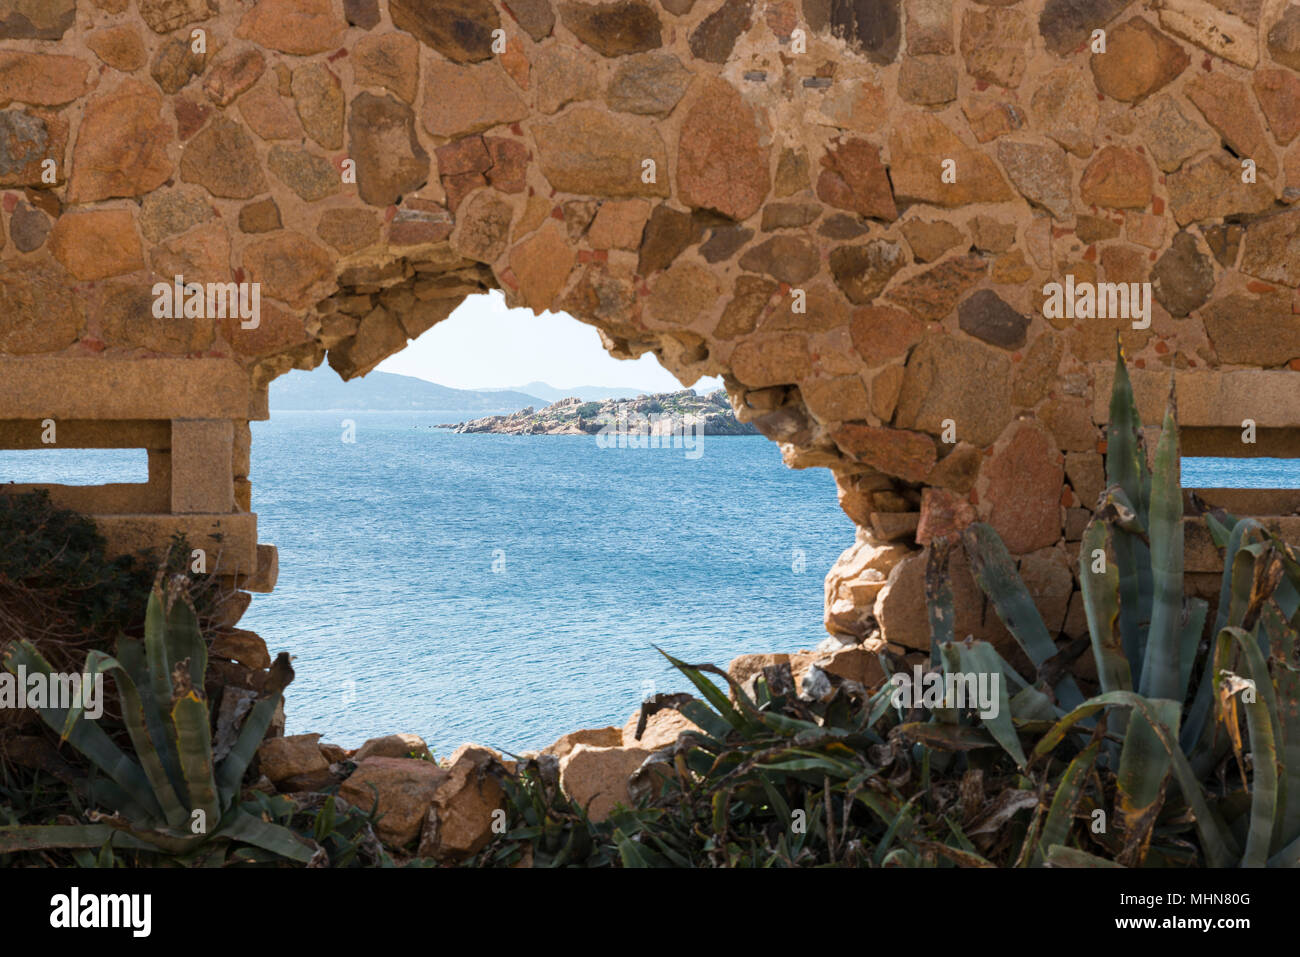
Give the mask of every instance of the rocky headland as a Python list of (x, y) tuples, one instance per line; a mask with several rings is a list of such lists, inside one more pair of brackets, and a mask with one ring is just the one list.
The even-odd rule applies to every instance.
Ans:
[(592, 434), (618, 429), (628, 434), (667, 435), (686, 429), (710, 436), (759, 434), (755, 428), (736, 419), (723, 389), (701, 397), (690, 389), (676, 392), (641, 396), (635, 399), (612, 399), (603, 401), (583, 402), (575, 397), (562, 399), (538, 410), (530, 406), (512, 414), (491, 416), (463, 422), (438, 425), (458, 433), (538, 434)]

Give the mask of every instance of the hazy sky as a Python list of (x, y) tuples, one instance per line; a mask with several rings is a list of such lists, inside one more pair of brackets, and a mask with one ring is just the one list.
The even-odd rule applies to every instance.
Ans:
[[(535, 316), (527, 309), (507, 309), (501, 292), (468, 297), (452, 315), (377, 367), (381, 371), (417, 377), (455, 388), (468, 389), (513, 387), (540, 380), (560, 389), (579, 386), (626, 387), (650, 393), (680, 390), (682, 386), (650, 353), (632, 361), (614, 359), (602, 348), (596, 329), (561, 313)], [(721, 379), (704, 379), (692, 386), (703, 393), (721, 387)]]

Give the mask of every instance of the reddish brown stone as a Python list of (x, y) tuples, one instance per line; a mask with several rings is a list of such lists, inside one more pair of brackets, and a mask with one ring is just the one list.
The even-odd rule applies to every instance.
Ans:
[(1080, 195), (1083, 203), (1110, 208), (1146, 208), (1151, 202), (1153, 181), (1150, 165), (1141, 153), (1121, 147), (1107, 146), (1099, 151), (1085, 170), (1080, 185)]
[(963, 294), (983, 277), (987, 270), (987, 262), (979, 255), (968, 254), (948, 258), (888, 290), (885, 297), (905, 307), (924, 320), (937, 321), (949, 314)]
[(157, 92), (133, 80), (126, 80), (112, 94), (95, 99), (90, 103), (80, 124), (69, 185), (69, 203), (88, 203), (114, 197), (138, 196), (153, 191), (170, 179), (173, 168), (167, 149), (172, 137), (172, 129), (161, 117), (162, 98)]
[(1090, 64), (1098, 90), (1105, 95), (1123, 102), (1138, 103), (1177, 78), (1190, 63), (1190, 58), (1178, 43), (1166, 36), (1142, 17), (1136, 17), (1107, 32), (1105, 53), (1093, 53)]
[(1064, 480), (1063, 458), (1050, 436), (1034, 423), (1022, 420), (995, 444), (992, 455), (982, 470), (978, 487), (981, 511), (1012, 554), (1022, 554), (1054, 545), (1062, 535), (1061, 497)]
[[(260, 0), (244, 14), (236, 31), (236, 36), (284, 53), (304, 56), (323, 52), (333, 48), (339, 43), (347, 25), (335, 15), (334, 5), (328, 0)], [(392, 7), (398, 7), (398, 0), (394, 0)]]
[(334, 276), (334, 258), (324, 249), (304, 235), (286, 230), (250, 244), (243, 252), (243, 263), (252, 281), (261, 283), (263, 296), (277, 299), (296, 307), (308, 305), (317, 286)]
[(34, 54), (10, 51), (0, 51), (0, 106), (16, 101), (33, 106), (60, 106), (85, 95), (90, 64), (74, 57), (48, 54)]
[(862, 307), (854, 311), (850, 329), (854, 346), (865, 362), (873, 367), (905, 354), (922, 336), (925, 326), (907, 311), (893, 307), (881, 305)]
[(604, 56), (614, 57), (656, 49), (662, 46), (661, 24), (654, 8), (643, 0), (613, 0), (602, 3), (568, 2), (560, 5), (561, 18), (566, 28), (586, 44)]
[(1264, 130), (1253, 111), (1248, 108), (1249, 99), (1245, 85), (1221, 73), (1206, 73), (1197, 75), (1184, 86), (1186, 95), (1220, 134), (1227, 145), (1241, 158), (1254, 160), (1259, 170), (1270, 176), (1277, 175), (1278, 166)]
[(878, 148), (864, 140), (848, 139), (831, 145), (821, 159), (822, 170), (817, 183), (817, 196), (833, 207), (849, 210), (868, 217), (890, 221), (896, 219), (898, 214), (888, 176), (880, 160)]
[(855, 460), (862, 462), (886, 474), (909, 481), (922, 482), (934, 466), (936, 459), (934, 440), (929, 435), (897, 429), (848, 424), (833, 430), (830, 435), (839, 448)]
[(975, 509), (965, 497), (943, 488), (926, 487), (922, 491), (920, 517), (916, 535), (917, 545), (929, 546), (936, 537), (945, 537), (951, 542), (958, 542), (962, 530), (974, 522), (976, 518)]
[(1253, 74), (1253, 85), (1256, 96), (1277, 142), (1285, 146), (1300, 133), (1300, 78), (1295, 73), (1276, 69), (1262, 69)]
[(736, 220), (745, 220), (758, 210), (769, 190), (768, 149), (762, 142), (754, 111), (747, 105), (733, 86), (719, 79), (709, 81), (687, 114), (680, 133), (677, 166), (677, 184), (682, 201), (691, 207), (711, 209)]
[(398, 203), (404, 194), (417, 190), (427, 182), (430, 174), (430, 158), (419, 142), (415, 130), (414, 113), (408, 105), (393, 97), (361, 92), (352, 102), (348, 127), (352, 158), (356, 161), (356, 174), (358, 193), (365, 202), (377, 206), (386, 206)]
[(87, 280), (101, 279), (135, 271), (144, 267), (142, 249), (132, 214), (123, 208), (62, 215), (55, 223), (49, 243), (55, 257), (76, 279)]

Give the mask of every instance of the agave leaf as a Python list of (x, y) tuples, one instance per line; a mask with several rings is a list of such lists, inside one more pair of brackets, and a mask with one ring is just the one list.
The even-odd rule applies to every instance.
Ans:
[(1114, 861), (1091, 854), (1084, 851), (1057, 844), (1048, 847), (1046, 852), (1045, 859), (1047, 866), (1055, 868), (1119, 868), (1123, 866)]
[(910, 722), (899, 726), (898, 731), (909, 739), (939, 750), (950, 751), (967, 751), (980, 748), (997, 747), (999, 742), (989, 734), (981, 729), (957, 725), (922, 722)]
[(1184, 529), (1182, 518), (1183, 506), (1180, 473), (1176, 397), (1172, 385), (1152, 472), (1152, 486), (1149, 522), (1154, 598), (1139, 686), (1141, 693), (1148, 698), (1181, 701), (1183, 696), (1179, 682), (1181, 672), (1178, 637), (1183, 598)]
[[(1155, 729), (1143, 712), (1130, 720), (1123, 742), (1117, 774), (1118, 805), (1126, 831), (1125, 846), (1140, 860), (1144, 855), (1157, 814), (1164, 801), (1166, 782), (1171, 769), (1171, 759)], [(1182, 703), (1165, 699), (1146, 699), (1146, 703), (1156, 715), (1155, 720), (1176, 739)]]
[[(136, 819), (162, 818), (163, 814), (146, 774), (140, 766), (128, 757), (96, 722), (80, 721), (68, 732), (67, 740), (118, 787), (130, 803), (116, 809)], [(30, 673), (52, 674), (53, 668), (28, 641), (15, 641), (6, 650), (4, 666), (15, 675), (20, 664)], [(61, 734), (66, 724), (66, 709), (54, 708), (37, 709), (47, 725)]]
[(1180, 670), (1177, 690), (1179, 695), (1178, 700), (1186, 700), (1190, 678), (1195, 665), (1196, 654), (1208, 615), (1208, 603), (1204, 599), (1189, 597), (1184, 600), (1182, 614), (1178, 623), (1178, 639)]
[[(1278, 793), (1279, 784), (1277, 748), (1279, 741), (1277, 704), (1271, 679), (1256, 638), (1242, 629), (1230, 626), (1219, 633), (1216, 643), (1215, 666), (1216, 688), (1230, 690), (1234, 698), (1238, 690), (1248, 688), (1254, 691), (1253, 700), (1242, 699), (1253, 758), (1251, 817), (1242, 867), (1263, 867), (1274, 848), (1274, 836), (1277, 830), (1279, 806)], [(1245, 675), (1236, 682), (1230, 681), (1234, 676), (1227, 669), (1234, 643), (1242, 653)]]
[[(992, 714), (986, 717), (981, 713), (980, 718), (1006, 752), (1015, 760), (1018, 767), (1023, 767), (1027, 760), (1012, 721), (1012, 715), (999, 658), (987, 642), (975, 641), (954, 645), (959, 661), (960, 673), (971, 675), (988, 675), (989, 684), (997, 677), (997, 697)], [(967, 693), (966, 707), (973, 707)]]
[(147, 766), (155, 761), (161, 767), (176, 803), (170, 806), (170, 800), (156, 782), (153, 786), (165, 811), (169, 825), (176, 826), (182, 822), (171, 818), (180, 805), (179, 796), (183, 788), (183, 779), (171, 745), (171, 732), (169, 711), (154, 697), (154, 686), (147, 665), (146, 651), (143, 642), (121, 635), (117, 642), (117, 658), (131, 679), (130, 692), (134, 693), (134, 701), (124, 694), (122, 702), (124, 713), (139, 713), (142, 717), (147, 737), (152, 747), (142, 751), (139, 742), (135, 748), (152, 783), (157, 781), (157, 770)]
[(1079, 800), (1082, 795), (1102, 744), (1102, 739), (1098, 736), (1074, 758), (1064, 772), (1055, 792), (1047, 818), (1043, 826), (1035, 857), (1040, 862), (1053, 845), (1062, 845), (1067, 840)]
[(245, 810), (237, 809), (222, 822), (217, 835), (273, 852), (281, 857), (304, 864), (309, 862), (320, 848), (287, 828), (261, 819)]
[(753, 722), (744, 714), (733, 706), (729, 698), (714, 685), (703, 673), (706, 670), (722, 674), (735, 688), (738, 700), (743, 704), (749, 702), (743, 691), (732, 682), (729, 676), (710, 665), (690, 665), (677, 659), (656, 646), (654, 647), (676, 668), (685, 675), (728, 724), (737, 730), (747, 732), (753, 729)]
[[(164, 819), (170, 827), (179, 827), (187, 817), (146, 725), (146, 714), (135, 683), (125, 667), (116, 659), (98, 650), (92, 650), (87, 655), (83, 670), (88, 675), (113, 673), (122, 703), (123, 717), (136, 754), (152, 788), (154, 796), (162, 810)], [(65, 738), (82, 715), (84, 708), (79, 704), (69, 709), (63, 732)]]
[[(1000, 618), (1036, 667), (1040, 667), (1058, 651), (1041, 618), (1002, 541), (991, 527), (984, 523), (974, 523), (963, 530), (962, 537), (976, 581), (992, 602)], [(1067, 708), (1076, 706), (1084, 700), (1072, 677), (1065, 675), (1055, 689), (1059, 701)]]
[(221, 813), (214, 773), (209, 725), (209, 714), (207, 705), (193, 689), (178, 697), (173, 705), (171, 715), (176, 732), (177, 749), (191, 812), (202, 810), (209, 822), (219, 820)]
[[(1193, 814), (1209, 867), (1233, 867), (1241, 856), (1238, 846), (1231, 834), (1207, 803), (1198, 778), (1177, 744), (1177, 739), (1161, 721), (1151, 702), (1135, 692), (1106, 692), (1093, 697), (1061, 719), (1040, 741), (1034, 750), (1035, 755), (1045, 755), (1056, 746), (1076, 723), (1106, 707), (1129, 707), (1144, 719), (1171, 758), (1174, 773), (1184, 798)], [(1163, 708), (1173, 712), (1178, 703), (1166, 703)]]
[(1281, 794), (1278, 826), (1275, 843), (1288, 843), (1300, 838), (1300, 671), (1293, 663), (1294, 647), (1299, 635), (1292, 631), (1276, 606), (1266, 606), (1259, 625), (1269, 637), (1272, 650), (1270, 665), (1275, 694), (1277, 723), (1280, 734), (1279, 750), (1280, 768), (1279, 790)]
[[(1133, 690), (1129, 662), (1125, 656), (1119, 623), (1120, 605), (1119, 567), (1108, 555), (1113, 549), (1113, 535), (1110, 524), (1093, 519), (1085, 529), (1080, 548), (1079, 575), (1087, 622), (1100, 685), (1103, 691)], [(1099, 551), (1104, 563), (1102, 572), (1095, 571)]]
[(229, 752), (216, 769), (215, 780), (218, 787), (221, 807), (231, 806), (239, 792), (242, 780), (274, 717), (281, 695), (275, 694), (257, 702), (245, 718), (236, 742)]
[(0, 827), (0, 854), (66, 848), (99, 848), (112, 839), (115, 833), (113, 828), (100, 824), (82, 825), (18, 826)]

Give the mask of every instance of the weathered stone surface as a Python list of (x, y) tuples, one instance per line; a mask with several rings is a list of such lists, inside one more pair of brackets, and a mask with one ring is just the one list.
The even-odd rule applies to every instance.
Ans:
[(1154, 297), (1173, 316), (1186, 316), (1206, 302), (1214, 288), (1214, 271), (1210, 258), (1200, 252), (1192, 235), (1184, 230), (1175, 235), (1169, 248), (1154, 265), (1150, 277)]
[(77, 279), (86, 280), (102, 279), (142, 269), (144, 265), (142, 249), (131, 212), (123, 209), (103, 209), (93, 211), (62, 215), (55, 223), (49, 242), (50, 248), (57, 260)]
[(257, 756), (261, 773), (267, 776), (276, 787), (282, 791), (306, 790), (323, 786), (329, 782), (329, 763), (322, 754), (319, 744), (320, 734), (305, 734), (266, 739), (258, 748)]
[(223, 115), (219, 115), (191, 141), (183, 153), (180, 168), (182, 180), (200, 184), (216, 197), (243, 199), (250, 198), (266, 189), (266, 181), (251, 138), (242, 126), (228, 119)]
[(830, 268), (837, 284), (851, 302), (861, 305), (869, 303), (877, 297), (894, 274), (904, 266), (906, 261), (901, 244), (887, 240), (877, 240), (860, 246), (841, 246), (832, 251), (829, 258)]
[[(550, 45), (539, 50), (533, 62), (533, 73), (537, 107), (544, 113), (552, 114), (569, 102), (593, 99), (599, 94), (599, 84), (595, 64), (579, 51), (562, 46)], [(612, 109), (623, 109), (629, 112), (650, 112), (654, 111), (627, 110), (610, 103)]]
[(1016, 9), (992, 7), (988, 8), (968, 8), (963, 13), (961, 24), (960, 48), (968, 73), (977, 79), (1009, 88), (1018, 86), (1026, 70), (1030, 46), (1031, 28), (1028, 19)]
[(886, 298), (903, 306), (921, 318), (932, 321), (940, 320), (950, 313), (962, 295), (985, 275), (988, 266), (983, 258), (972, 254), (947, 258), (888, 290)]
[(1014, 424), (996, 444), (986, 466), (982, 469), (978, 487), (981, 511), (1012, 554), (1022, 554), (1054, 545), (1061, 535), (1062, 521), (1060, 500), (1064, 479), (1063, 458), (1049, 435), (1033, 422), (1021, 421)]
[[(599, 110), (578, 106), (547, 122), (538, 124), (534, 130), (542, 172), (556, 190), (581, 194), (614, 197), (668, 195), (668, 168), (664, 144), (653, 124), (648, 121), (618, 120)], [(654, 160), (655, 182), (643, 182), (643, 160)]]
[(343, 0), (343, 6), (345, 18), (349, 24), (359, 27), (364, 30), (370, 30), (380, 22), (379, 0)]
[(500, 755), (487, 748), (466, 744), (457, 749), (446, 763), (447, 778), (437, 788), (420, 843), (419, 854), (445, 862), (457, 862), (482, 850), (494, 838), (493, 825), (499, 811), (506, 806), (505, 793), (496, 777), (504, 769)]
[(654, 283), (646, 303), (647, 314), (653, 321), (676, 326), (691, 325), (703, 314), (711, 311), (716, 304), (721, 290), (712, 272), (703, 266), (689, 261), (681, 261), (669, 268)]
[(807, 377), (811, 370), (811, 359), (806, 335), (791, 333), (757, 333), (739, 342), (732, 353), (731, 362), (734, 374), (739, 381), (752, 388), (762, 388), (795, 382)]
[[(595, 249), (635, 249), (640, 245), (643, 231), (650, 213), (650, 207), (648, 201), (637, 199), (624, 200), (613, 200), (603, 203), (598, 210), (588, 231), (587, 239)], [(642, 275), (646, 274), (638, 268)]]
[(397, 733), (366, 740), (351, 758), (357, 765), (371, 757), (377, 757), (398, 759), (409, 758), (427, 758), (430, 754), (427, 744), (421, 736), (411, 733)]
[(767, 274), (782, 282), (797, 284), (810, 279), (817, 271), (819, 264), (816, 248), (804, 239), (790, 235), (776, 235), (747, 250), (740, 260), (741, 269)]
[(1216, 154), (1188, 164), (1167, 177), (1166, 186), (1171, 214), (1180, 226), (1207, 219), (1216, 219), (1234, 215), (1259, 213), (1273, 206), (1272, 191), (1262, 183), (1244, 184), (1241, 179), (1241, 167), (1230, 156)]
[(459, 67), (434, 62), (426, 68), (426, 96), (421, 118), (425, 129), (438, 136), (457, 137), (517, 121), (527, 116), (528, 110), (504, 72), (494, 64), (485, 64), (473, 67)]
[(890, 221), (896, 218), (898, 214), (889, 178), (879, 156), (878, 148), (865, 140), (849, 139), (833, 144), (821, 158), (822, 171), (817, 180), (817, 197), (835, 208), (850, 210), (863, 216)]
[(34, 251), (43, 245), (51, 229), (50, 219), (40, 210), (20, 202), (15, 208), (10, 218), (9, 225), (10, 236), (18, 250), (25, 253)]
[(429, 178), (430, 158), (418, 140), (415, 129), (414, 114), (408, 105), (393, 97), (361, 92), (353, 101), (349, 121), (349, 137), (351, 156), (356, 161), (356, 178), (358, 191), (362, 199), (371, 205), (386, 206), (399, 202), (402, 196), (420, 188)]
[(753, 0), (723, 0), (722, 5), (702, 20), (689, 36), (689, 48), (696, 58), (721, 65), (727, 61), (738, 38), (750, 28), (752, 22)]
[(1002, 139), (997, 144), (997, 157), (1014, 185), (1027, 200), (1048, 210), (1057, 219), (1066, 219), (1070, 212), (1072, 203), (1072, 175), (1066, 153), (1054, 144), (1019, 142)]
[(61, 181), (60, 167), (67, 146), (68, 128), (66, 121), (43, 110), (35, 112), (16, 108), (0, 112), (0, 186), (43, 186), (47, 168), (47, 161), (54, 160), (56, 177)]
[(1111, 208), (1145, 208), (1151, 201), (1153, 182), (1150, 167), (1143, 155), (1133, 150), (1115, 146), (1107, 146), (1098, 151), (1084, 171), (1079, 187), (1081, 200), (1087, 204)]
[(715, 79), (702, 88), (700, 97), (686, 114), (679, 138), (677, 168), (678, 192), (683, 202), (692, 207), (714, 210), (734, 220), (745, 220), (759, 209), (769, 190), (768, 149), (763, 143), (755, 114), (732, 85)]
[(918, 0), (906, 5), (906, 20), (907, 52), (912, 55), (949, 55), (955, 52), (952, 36), (953, 32), (952, 0)]
[(673, 746), (680, 734), (687, 731), (699, 731), (698, 727), (677, 710), (669, 708), (659, 711), (649, 717), (639, 739), (636, 733), (641, 710), (635, 711), (620, 731), (621, 737), (619, 745), (630, 748), (638, 747), (653, 751)]
[(643, 0), (614, 0), (603, 3), (567, 2), (559, 4), (561, 19), (565, 27), (583, 42), (605, 57), (614, 57), (657, 49), (662, 46), (662, 32), (659, 19), (652, 6)]
[(102, 61), (115, 69), (125, 72), (134, 72), (147, 64), (147, 54), (138, 30), (131, 26), (123, 25), (98, 30), (87, 39), (87, 46)]
[(291, 101), (281, 96), (274, 88), (274, 84), (265, 80), (237, 100), (239, 113), (251, 130), (264, 140), (295, 140), (303, 136), (303, 128)]
[(1249, 97), (1245, 85), (1220, 73), (1204, 73), (1196, 76), (1185, 85), (1186, 95), (1220, 134), (1227, 145), (1241, 158), (1254, 160), (1260, 171), (1270, 176), (1277, 175), (1278, 166), (1264, 130), (1253, 111), (1248, 108)]
[(513, 248), (510, 254), (510, 267), (519, 281), (520, 294), (525, 305), (538, 314), (548, 309), (561, 290), (574, 264), (576, 256), (560, 227), (549, 222), (545, 227)]
[(855, 51), (864, 55), (872, 62), (881, 66), (891, 64), (897, 57), (901, 42), (901, 17), (899, 0), (846, 0), (842, 2), (830, 2), (826, 0), (804, 0), (803, 10), (809, 26), (815, 31), (829, 29), (833, 35), (842, 39)]
[(865, 419), (869, 413), (870, 404), (867, 389), (859, 375), (845, 375), (827, 379), (816, 379), (801, 384), (801, 395), (808, 410), (817, 421), (825, 424)]
[(847, 424), (831, 430), (831, 436), (837, 446), (853, 459), (862, 462), (883, 473), (909, 481), (921, 482), (935, 465), (936, 455), (934, 441), (928, 435), (896, 429)]
[(555, 15), (549, 0), (504, 0), (504, 5), (507, 10), (535, 42), (539, 42), (551, 34), (555, 21)]
[(325, 149), (332, 150), (341, 148), (343, 140), (343, 127), (345, 106), (341, 84), (337, 76), (323, 63), (313, 62), (301, 66), (292, 72), (292, 93), (299, 118), (308, 135)]
[(208, 51), (198, 52), (194, 49), (189, 38), (182, 34), (165, 41), (158, 49), (150, 66), (150, 74), (164, 93), (174, 94), (186, 87), (193, 78), (203, 73), (208, 57)]
[(1296, 71), (1300, 71), (1300, 4), (1291, 3), (1285, 9), (1280, 17), (1270, 28), (1267, 34), (1267, 45), (1270, 55), (1278, 62)]
[(212, 208), (200, 189), (193, 187), (180, 187), (155, 191), (146, 196), (142, 203), (139, 220), (141, 231), (149, 242), (158, 243), (170, 236), (183, 232), (213, 217)]
[(1250, 223), (1246, 229), (1240, 267), (1241, 271), (1264, 280), (1281, 283), (1293, 287), (1300, 287), (1300, 209), (1291, 209)]
[(958, 542), (962, 530), (974, 522), (976, 518), (975, 510), (968, 500), (948, 489), (926, 487), (922, 492), (921, 511), (916, 536), (917, 545), (929, 546), (936, 537), (942, 536), (953, 542)]
[[(929, 652), (931, 641), (924, 586), (928, 549), (912, 554), (893, 567), (885, 585), (876, 598), (873, 613), (883, 632), (892, 644)], [(951, 553), (949, 568), (954, 598), (954, 630), (956, 634), (983, 637), (982, 620), (984, 597), (972, 577), (962, 549), (958, 548)]]
[(1241, 294), (1236, 294), (1214, 301), (1201, 311), (1207, 334), (1221, 362), (1266, 367), (1282, 366), (1300, 356), (1300, 316), (1290, 311), (1287, 298), (1282, 296), (1255, 297)]
[[(605, 93), (605, 103), (615, 111), (662, 116), (670, 113), (685, 93), (692, 76), (676, 56), (664, 53), (645, 53), (621, 59)], [(580, 58), (580, 62), (586, 66), (587, 61)]]
[(1287, 70), (1257, 70), (1252, 81), (1255, 94), (1275, 139), (1279, 144), (1286, 145), (1300, 133), (1300, 76)]
[(753, 331), (779, 289), (779, 285), (772, 281), (751, 275), (739, 275), (736, 280), (733, 296), (724, 308), (720, 319), (712, 334), (720, 340), (735, 339)]
[(638, 231), (639, 245), (638, 274), (647, 278), (658, 270), (666, 268), (690, 245), (700, 238), (701, 231), (690, 214), (673, 209), (666, 204), (659, 204), (650, 214), (647, 222), (643, 215), (644, 232)]
[(1166, 172), (1171, 172), (1179, 168), (1186, 159), (1215, 145), (1216, 139), (1209, 130), (1188, 118), (1176, 100), (1168, 96), (1162, 96), (1152, 101), (1146, 124), (1146, 134), (1144, 141), (1160, 169)]
[(280, 211), (274, 200), (269, 198), (264, 200), (248, 204), (240, 210), (239, 219), (239, 227), (242, 232), (253, 234), (258, 233), (270, 232), (283, 227)]
[(644, 748), (594, 747), (580, 743), (560, 760), (560, 785), (565, 795), (585, 809), (591, 820), (598, 822), (605, 820), (617, 805), (633, 806), (627, 787), (629, 778), (652, 752)]
[(908, 360), (895, 418), (897, 426), (941, 435), (946, 419), (955, 422), (957, 439), (982, 447), (992, 444), (1010, 420), (1011, 362), (1005, 355), (985, 346), (959, 341), (946, 335), (932, 334), (924, 337), (913, 350)]
[(1073, 52), (1090, 37), (1093, 30), (1102, 27), (1131, 4), (1134, 0), (1047, 0), (1040, 15), (1038, 27), (1050, 52), (1063, 57)]
[(374, 214), (366, 210), (356, 209), (332, 209), (323, 213), (317, 228), (317, 235), (328, 244), (345, 255), (375, 244), (380, 239), (380, 225)]
[(853, 345), (869, 366), (876, 366), (905, 354), (922, 337), (925, 327), (923, 323), (904, 310), (889, 306), (880, 305), (860, 308), (854, 311), (850, 328)]
[(902, 225), (902, 232), (918, 262), (933, 262), (965, 238), (961, 231), (954, 225), (943, 220), (931, 222), (914, 219)]
[(85, 302), (73, 294), (70, 279), (66, 273), (52, 263), (21, 263), (0, 265), (0, 354), (21, 355), (56, 352), (74, 344), (85, 327)]
[(229, 104), (254, 85), (265, 71), (265, 56), (257, 49), (245, 49), (214, 64), (204, 83), (204, 90), (213, 102), (223, 107)]
[(944, 57), (905, 57), (899, 72), (898, 89), (900, 98), (909, 103), (926, 106), (939, 106), (957, 98), (958, 76), (955, 68)]
[[(1015, 196), (992, 159), (979, 150), (968, 147), (936, 117), (927, 113), (911, 113), (897, 118), (890, 136), (891, 176), (895, 196), (899, 198), (949, 207), (984, 202), (999, 202), (1011, 199)], [(944, 164), (950, 160), (956, 163), (955, 182), (944, 182)]]
[(334, 259), (327, 251), (301, 234), (286, 230), (250, 244), (243, 251), (243, 263), (252, 281), (261, 282), (263, 296), (278, 299), (293, 306), (300, 307), (309, 303), (315, 287), (334, 276)]
[(403, 758), (370, 757), (360, 764), (339, 789), (338, 796), (366, 812), (376, 807), (380, 817), (375, 826), (376, 833), (385, 844), (399, 848), (404, 847), (419, 838), (436, 792), (450, 776), (448, 771), (429, 761)]
[(959, 326), (963, 332), (1003, 349), (1013, 350), (1021, 348), (1025, 343), (1027, 330), (1030, 320), (1009, 305), (991, 290), (985, 289), (977, 291), (961, 303), (958, 309)]
[(418, 91), (419, 45), (413, 37), (400, 33), (367, 36), (360, 39), (353, 50), (351, 59), (354, 77), (359, 85), (378, 87), (391, 92), (409, 104), (414, 102)]
[(340, 177), (338, 172), (328, 160), (305, 149), (277, 144), (268, 153), (267, 166), (274, 175), (287, 185), (305, 201), (314, 202), (339, 192), (340, 186)]
[(1252, 70), (1258, 61), (1259, 53), (1257, 28), (1233, 15), (1230, 5), (1223, 0), (1178, 0), (1174, 2), (1163, 0), (1159, 9), (1160, 22), (1162, 27), (1216, 55)]
[(0, 39), (22, 39), (59, 40), (75, 20), (76, 0), (0, 0)]
[(1096, 94), (1078, 70), (1062, 68), (1047, 75), (1034, 91), (1030, 107), (1037, 129), (1057, 142), (1068, 151), (1082, 157), (1090, 156), (1094, 148), (1094, 137), (1100, 113)]
[(1105, 53), (1092, 53), (1090, 65), (1098, 89), (1102, 94), (1123, 102), (1138, 103), (1176, 79), (1190, 63), (1190, 58), (1180, 45), (1163, 34), (1144, 18), (1136, 17), (1107, 32)]
[(206, 20), (212, 11), (206, 0), (140, 0), (138, 7), (141, 17), (152, 30), (159, 33), (168, 33), (194, 22)]
[(86, 92), (89, 64), (74, 57), (49, 54), (33, 54), (10, 51), (0, 51), (0, 106), (16, 101), (33, 106), (59, 106), (75, 100)]
[[(236, 31), (238, 37), (284, 53), (306, 56), (327, 51), (338, 45), (346, 28), (344, 21), (336, 16), (334, 6), (329, 0), (261, 0), (243, 16)], [(393, 0), (390, 6), (394, 10), (400, 6), (402, 0)], [(203, 4), (205, 0), (183, 0), (191, 4)], [(170, 4), (177, 0), (160, 0)]]

